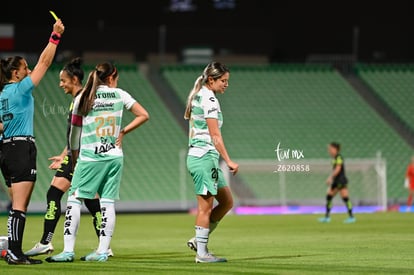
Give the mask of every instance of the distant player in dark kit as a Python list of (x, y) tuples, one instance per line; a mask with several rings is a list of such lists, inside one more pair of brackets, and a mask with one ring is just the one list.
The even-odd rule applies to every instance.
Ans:
[(357, 219), (353, 216), (352, 209), (353, 211), (352, 204), (349, 198), (348, 186), (348, 180), (345, 173), (345, 169), (344, 160), (340, 152), (341, 147), (339, 143), (335, 142), (331, 142), (328, 146), (328, 152), (332, 158), (333, 171), (326, 181), (326, 184), (329, 185), (326, 197), (326, 211), (325, 216), (318, 220), (323, 223), (328, 223), (331, 221), (330, 214), (332, 206), (332, 201), (336, 194), (339, 192), (347, 208), (349, 216), (348, 218), (344, 220), (344, 223), (354, 223)]

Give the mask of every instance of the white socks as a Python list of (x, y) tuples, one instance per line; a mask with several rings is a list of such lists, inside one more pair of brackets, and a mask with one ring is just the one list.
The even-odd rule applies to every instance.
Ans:
[(64, 233), (64, 252), (74, 252), (74, 248), (78, 229), (80, 221), (81, 209), (82, 202), (74, 196), (72, 195), (68, 197), (66, 212), (65, 214)]
[(197, 246), (197, 252), (198, 256), (202, 257), (206, 255), (208, 252), (207, 243), (208, 245), (209, 231), (211, 231), (207, 228), (204, 228), (199, 226), (195, 226), (195, 231)]
[(101, 207), (102, 221), (100, 230), (99, 245), (97, 251), (98, 254), (107, 253), (108, 248), (109, 249), (115, 225), (116, 216), (115, 211), (115, 207), (114, 200), (108, 199), (101, 199), (100, 202)]

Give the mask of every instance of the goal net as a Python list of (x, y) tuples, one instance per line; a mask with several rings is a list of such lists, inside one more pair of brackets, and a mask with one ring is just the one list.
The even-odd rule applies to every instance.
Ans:
[[(245, 160), (241, 159), (236, 161), (240, 164), (239, 173), (233, 177), (222, 162), (223, 170), (236, 199), (236, 205), (241, 206), (324, 206), (326, 202), (326, 193), (327, 189), (326, 180), (328, 176), (332, 171), (331, 159), (305, 159), (279, 162), (275, 160)], [(387, 209), (386, 176), (386, 161), (380, 155), (373, 159), (345, 159), (345, 170), (349, 181), (348, 185), (349, 195), (354, 206), (374, 206), (379, 211)], [(333, 201), (334, 206), (344, 205), (339, 195)]]

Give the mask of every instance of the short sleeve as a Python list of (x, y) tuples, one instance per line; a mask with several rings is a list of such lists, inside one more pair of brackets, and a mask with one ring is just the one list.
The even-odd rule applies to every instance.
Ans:
[(120, 93), (123, 103), (125, 107), (125, 108), (129, 110), (133, 105), (133, 104), (137, 102), (129, 93), (125, 91), (120, 89)]
[(204, 97), (203, 98), (202, 105), (205, 119), (206, 118), (211, 118), (218, 119), (219, 117), (219, 106), (217, 98), (212, 94)]
[(35, 86), (34, 85), (31, 78), (29, 77), (25, 77), (22, 81), (18, 82), (19, 88), (18, 87), (17, 91), (23, 94), (24, 95), (31, 95)]
[(338, 165), (342, 165), (343, 163), (343, 158), (341, 156), (337, 156), (336, 161), (336, 163), (334, 164)]

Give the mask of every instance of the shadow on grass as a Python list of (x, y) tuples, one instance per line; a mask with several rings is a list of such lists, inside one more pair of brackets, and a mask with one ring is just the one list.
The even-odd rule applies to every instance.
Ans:
[(321, 256), (324, 254), (310, 254), (308, 255), (275, 255), (271, 256), (255, 257), (238, 258), (234, 258), (233, 257), (232, 262), (237, 261), (259, 260), (274, 259), (288, 259), (306, 257)]
[(181, 257), (188, 257), (189, 254), (184, 252), (165, 252), (161, 253), (157, 252), (157, 253), (134, 254), (135, 255), (124, 255), (120, 258), (124, 259), (133, 260), (156, 259), (165, 258), (163, 259), (173, 258), (175, 259)]

